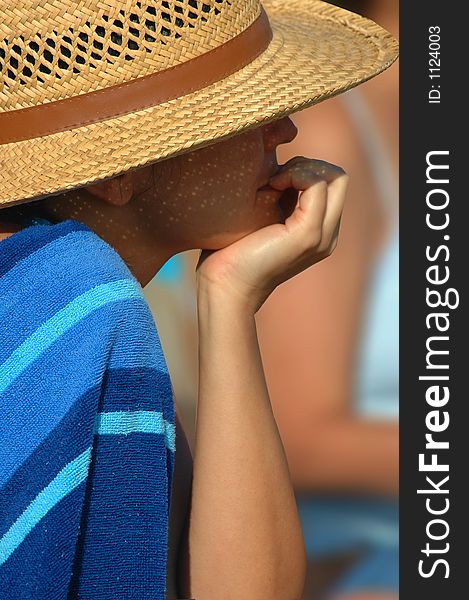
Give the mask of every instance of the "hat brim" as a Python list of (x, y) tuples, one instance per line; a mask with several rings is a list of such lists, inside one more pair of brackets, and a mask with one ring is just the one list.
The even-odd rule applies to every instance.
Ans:
[(200, 90), (151, 108), (60, 133), (0, 146), (0, 206), (12, 205), (83, 186), (173, 156), (208, 145), (300, 110), (343, 92), (373, 77), (391, 65), (398, 56), (398, 42), (386, 31), (373, 22), (358, 15), (316, 0), (269, 0), (263, 2), (273, 30), (273, 38), (267, 50), (248, 65), (229, 77)]

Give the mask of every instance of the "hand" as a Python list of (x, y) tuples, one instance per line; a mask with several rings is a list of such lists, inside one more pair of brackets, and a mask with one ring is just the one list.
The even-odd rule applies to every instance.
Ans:
[(286, 163), (269, 181), (269, 186), (281, 191), (295, 190), (299, 195), (296, 206), (283, 223), (268, 226), (250, 234), (223, 249), (215, 251), (203, 251), (197, 267), (198, 287), (222, 289), (227, 297), (241, 303), (249, 310), (256, 312), (271, 293), (278, 285), (330, 255), (336, 246), (348, 179), (347, 173), (339, 167), (325, 161), (296, 157)]

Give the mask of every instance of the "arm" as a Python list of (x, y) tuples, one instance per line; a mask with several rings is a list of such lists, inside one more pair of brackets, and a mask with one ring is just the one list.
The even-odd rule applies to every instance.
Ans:
[[(328, 183), (313, 172), (322, 166), (307, 160), (298, 171), (297, 189), (303, 189), (297, 208), (285, 223), (267, 227), (222, 250), (204, 256), (198, 269), (199, 358), (199, 394), (195, 443), (193, 481), (188, 544), (189, 581), (182, 590), (184, 596), (203, 600), (246, 600), (297, 600), (302, 595), (306, 565), (305, 549), (287, 464), (267, 392), (257, 340), (254, 316), (259, 307), (279, 282), (292, 276), (328, 255), (335, 245), (346, 182), (343, 171), (335, 168)], [(276, 180), (280, 189), (294, 186), (289, 176)]]
[(200, 374), (190, 535), (191, 596), (202, 600), (214, 598), (295, 600), (301, 597), (305, 576), (305, 550), (287, 465), (266, 388), (259, 352), (253, 315), (240, 309), (224, 292), (219, 294), (199, 289)]

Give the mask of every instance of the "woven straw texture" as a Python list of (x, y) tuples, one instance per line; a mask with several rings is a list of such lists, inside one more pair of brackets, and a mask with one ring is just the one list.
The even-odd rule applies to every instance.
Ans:
[[(247, 66), (216, 83), (176, 99), (137, 112), (38, 138), (0, 145), (0, 205), (7, 206), (72, 189), (206, 145), (284, 116), (347, 90), (376, 75), (389, 66), (397, 58), (397, 41), (372, 21), (317, 0), (268, 0), (263, 2), (273, 30), (273, 38), (267, 49)], [(153, 73), (186, 61), (226, 42), (246, 29), (258, 17), (260, 6), (257, 0), (155, 0), (147, 2), (100, 0), (85, 0), (81, 2), (25, 0), (5, 3), (0, 1), (0, 112), (33, 106), (101, 89)]]

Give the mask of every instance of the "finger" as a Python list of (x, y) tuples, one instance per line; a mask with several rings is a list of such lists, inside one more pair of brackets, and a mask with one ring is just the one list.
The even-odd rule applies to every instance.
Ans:
[(327, 246), (331, 243), (336, 233), (337, 228), (341, 218), (344, 206), (349, 179), (347, 174), (342, 174), (329, 184), (328, 189), (327, 202), (327, 206), (322, 227), (322, 241)]
[(269, 185), (276, 189), (281, 190), (292, 187), (298, 190), (305, 190), (314, 180), (315, 176), (321, 177), (330, 184), (337, 178), (346, 173), (341, 167), (325, 161), (300, 157), (295, 157), (282, 166), (280, 171), (274, 175), (269, 180)]
[(300, 194), (297, 205), (291, 216), (286, 219), (285, 226), (290, 234), (293, 234), (302, 252), (320, 245), (323, 233), (323, 222), (326, 214), (328, 199), (328, 186), (326, 182), (320, 178), (316, 178), (315, 182)]

